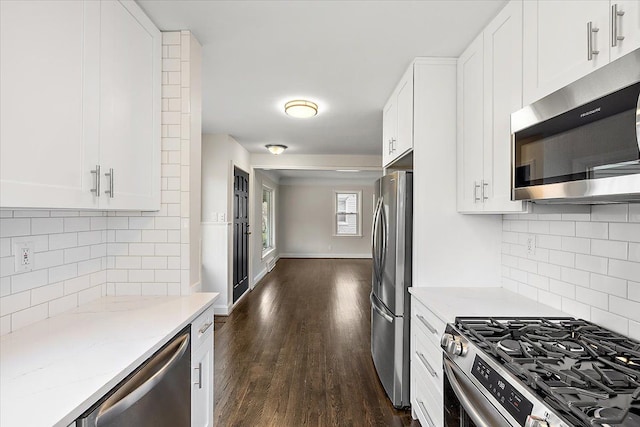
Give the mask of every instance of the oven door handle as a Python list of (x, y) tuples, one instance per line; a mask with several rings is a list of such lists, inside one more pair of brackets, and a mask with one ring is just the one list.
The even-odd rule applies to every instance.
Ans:
[(498, 427), (500, 426), (509, 427), (510, 425), (505, 419), (492, 405), (482, 393), (468, 380), (464, 378), (464, 373), (444, 356), (443, 363), (446, 377), (461, 405), (467, 414), (477, 427)]

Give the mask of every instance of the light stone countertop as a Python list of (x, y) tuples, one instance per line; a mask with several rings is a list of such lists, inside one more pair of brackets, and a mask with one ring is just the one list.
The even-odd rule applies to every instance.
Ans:
[(197, 293), (189, 296), (173, 297), (106, 297), (73, 310), (23, 328), (0, 338), (0, 426), (7, 427), (26, 425), (36, 427), (67, 426), (110, 390), (213, 303), (218, 297), (218, 293)]
[(517, 316), (574, 317), (568, 314), (500, 287), (410, 287), (409, 292), (432, 311), (438, 317), (446, 323), (451, 323), (458, 317), (487, 316)]

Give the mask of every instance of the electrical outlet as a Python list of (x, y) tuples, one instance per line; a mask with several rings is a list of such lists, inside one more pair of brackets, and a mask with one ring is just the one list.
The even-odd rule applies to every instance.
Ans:
[(526, 244), (527, 251), (527, 255), (531, 256), (535, 255), (536, 249), (536, 240), (535, 235), (527, 235)]
[(15, 271), (20, 272), (29, 271), (33, 270), (34, 254), (34, 246), (33, 242), (27, 241), (18, 241), (14, 243)]

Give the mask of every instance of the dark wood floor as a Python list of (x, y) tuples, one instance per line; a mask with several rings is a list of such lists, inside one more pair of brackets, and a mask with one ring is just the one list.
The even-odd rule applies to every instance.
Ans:
[(398, 411), (393, 408), (377, 378), (370, 354), (370, 305), (368, 297), (370, 290), (371, 260), (305, 259), (282, 259), (260, 284), (241, 301), (229, 317), (216, 317), (215, 348), (215, 425), (219, 427), (240, 426), (420, 426), (417, 421), (412, 422), (409, 411)]

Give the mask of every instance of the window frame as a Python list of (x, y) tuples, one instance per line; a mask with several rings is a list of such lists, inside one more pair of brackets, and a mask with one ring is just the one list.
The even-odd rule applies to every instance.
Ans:
[[(333, 237), (362, 237), (362, 190), (346, 190), (334, 190), (334, 198), (333, 221)], [(356, 218), (357, 224), (356, 229), (356, 233), (352, 234), (338, 233), (338, 215), (343, 214), (347, 214), (346, 212), (338, 212), (338, 198), (339, 194), (356, 194), (357, 200), (357, 207)], [(354, 213), (347, 213), (352, 214)]]
[(267, 185), (263, 184), (262, 187), (261, 208), (264, 201), (264, 197), (265, 191), (270, 193), (269, 216), (269, 234), (270, 246), (264, 248), (264, 242), (262, 238), (262, 229), (263, 221), (262, 208), (261, 211), (261, 241), (262, 249), (261, 254), (261, 259), (263, 259), (273, 252), (276, 248), (275, 225), (275, 190)]

